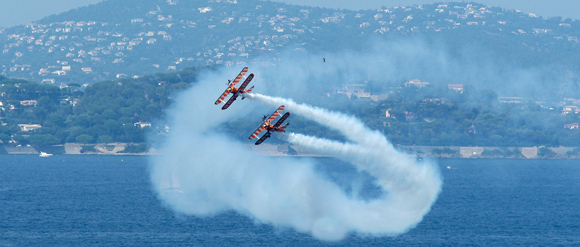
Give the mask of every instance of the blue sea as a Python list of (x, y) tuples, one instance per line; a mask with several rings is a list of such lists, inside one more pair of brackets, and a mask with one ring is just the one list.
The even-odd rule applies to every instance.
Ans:
[[(455, 159), (438, 160), (444, 182), (440, 196), (422, 222), (405, 234), (394, 237), (370, 237), (353, 234), (341, 242), (324, 242), (290, 229), (281, 229), (258, 223), (251, 219), (233, 212), (227, 212), (213, 217), (201, 218), (176, 214), (166, 207), (157, 199), (150, 186), (146, 156), (122, 156), (58, 155), (47, 158), (28, 155), (1, 155), (0, 160), (0, 246), (267, 246), (496, 246), (580, 246), (580, 162), (576, 160)], [(343, 164), (335, 165), (332, 159), (321, 159), (321, 171), (338, 184), (354, 170)]]

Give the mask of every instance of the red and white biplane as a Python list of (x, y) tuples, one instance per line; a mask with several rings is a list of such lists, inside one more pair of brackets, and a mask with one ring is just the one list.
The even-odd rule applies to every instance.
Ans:
[(271, 136), (271, 132), (284, 132), (289, 123), (287, 123), (283, 126), (281, 126), (284, 121), (289, 117), (290, 113), (286, 112), (275, 124), (271, 124), (283, 110), (285, 105), (281, 105), (269, 118), (267, 115), (263, 117), (264, 122), (262, 124), (249, 138), (250, 139), (256, 138), (264, 128), (267, 132), (254, 144), (259, 145)]
[[(238, 89), (235, 86), (243, 77), (248, 70), (248, 67), (244, 67), (237, 77), (232, 81), (228, 81), (228, 87), (215, 103), (215, 106), (219, 104), (231, 93), (233, 94), (231, 98), (226, 102), (222, 109), (223, 110), (227, 109), (237, 98), (240, 94), (250, 93), (254, 87), (253, 85), (249, 90), (244, 90), (253, 78), (255, 74), (250, 74)], [(243, 100), (246, 97), (242, 97)]]

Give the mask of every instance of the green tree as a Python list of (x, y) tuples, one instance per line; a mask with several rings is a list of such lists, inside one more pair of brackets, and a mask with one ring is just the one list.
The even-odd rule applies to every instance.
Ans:
[(98, 142), (101, 143), (109, 143), (113, 142), (114, 138), (108, 135), (101, 135), (100, 137), (99, 135)]
[(6, 143), (11, 140), (11, 137), (8, 135), (4, 133), (0, 133), (0, 140), (2, 143)]
[(40, 146), (55, 145), (60, 143), (60, 139), (50, 134), (35, 134), (30, 136), (30, 143), (34, 145)]
[(76, 137), (76, 142), (82, 143), (85, 144), (93, 143), (94, 139), (95, 138), (91, 136), (86, 134), (82, 134)]

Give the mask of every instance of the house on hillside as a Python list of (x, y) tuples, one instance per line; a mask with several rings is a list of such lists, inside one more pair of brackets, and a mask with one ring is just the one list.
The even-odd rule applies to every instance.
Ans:
[(578, 106), (571, 105), (569, 106), (564, 106), (564, 108), (562, 110), (562, 115), (566, 115), (571, 113), (575, 113), (576, 114), (580, 113), (580, 108), (578, 108)]
[(27, 132), (29, 131), (33, 131), (42, 127), (40, 124), (18, 124), (19, 128), (20, 126), (21, 131)]
[(360, 98), (370, 98), (371, 94), (370, 93), (365, 91), (365, 86), (362, 84), (346, 84), (336, 91), (336, 93), (341, 94), (346, 94), (350, 100), (353, 95), (357, 96), (360, 100)]
[(426, 102), (432, 103), (438, 105), (442, 104), (443, 102), (443, 105), (446, 101), (446, 100), (444, 97), (443, 99), (439, 98), (426, 98), (421, 101)]
[(562, 115), (564, 115), (572, 113), (576, 113), (580, 112), (580, 110), (578, 106), (564, 106), (562, 111)]
[(147, 122), (140, 122), (142, 121), (134, 123), (134, 126), (137, 127), (143, 128), (147, 127), (151, 127), (151, 123)]
[(48, 79), (43, 79), (41, 82), (41, 84), (47, 84), (54, 85), (55, 83), (55, 79), (46, 78)]
[(430, 83), (421, 81), (418, 79), (414, 79), (404, 83), (405, 87), (409, 87), (414, 86), (420, 88), (426, 87), (430, 85)]
[(523, 102), (522, 101), (521, 97), (498, 97), (498, 101), (501, 103), (515, 104), (519, 104)]
[(37, 100), (22, 100), (24, 101), (20, 101), (20, 104), (23, 106), (31, 106), (35, 107), (38, 103)]
[(60, 76), (65, 75), (66, 75), (66, 72), (62, 70), (58, 70), (53, 72), (52, 73), (52, 74), (56, 74)]
[(477, 132), (477, 131), (475, 127), (473, 123), (467, 130), (466, 132), (469, 134), (476, 134)]
[(463, 93), (463, 84), (448, 84), (448, 88), (451, 90), (454, 90), (459, 93)]
[(69, 96), (68, 98), (65, 98), (59, 99), (59, 104), (62, 105), (72, 104), (72, 100)]
[(579, 124), (577, 123), (574, 123), (570, 124), (564, 124), (564, 128), (567, 129), (577, 129), (579, 128)]
[(391, 118), (396, 119), (396, 118), (393, 114), (392, 115), (390, 111), (393, 109), (390, 108), (386, 110), (385, 117), (387, 118)]
[(40, 69), (38, 74), (41, 75), (45, 75), (50, 73), (50, 71), (46, 68), (42, 68)]

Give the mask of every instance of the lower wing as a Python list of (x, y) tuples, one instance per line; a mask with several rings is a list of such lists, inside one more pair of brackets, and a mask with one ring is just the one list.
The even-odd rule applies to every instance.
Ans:
[(263, 142), (268, 138), (271, 136), (270, 132), (268, 132), (262, 136), (255, 144), (255, 145), (259, 145)]
[(236, 99), (238, 96), (238, 94), (234, 94), (226, 103), (222, 108), (222, 110), (224, 110), (228, 108)]

